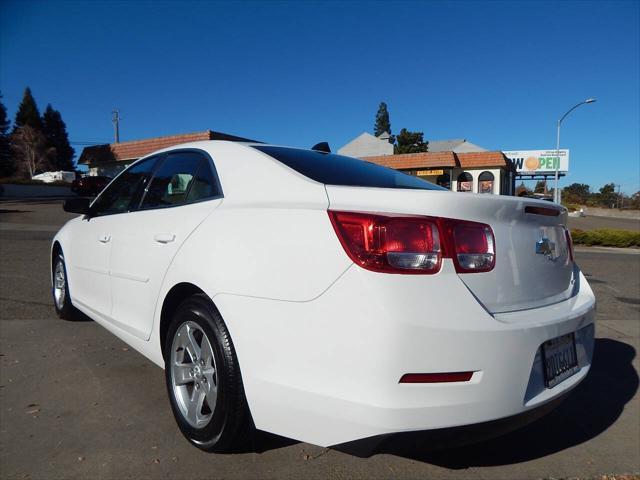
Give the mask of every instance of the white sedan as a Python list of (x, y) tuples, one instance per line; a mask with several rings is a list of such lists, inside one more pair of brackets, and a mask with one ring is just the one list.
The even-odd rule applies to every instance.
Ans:
[(83, 199), (68, 200), (64, 209), (81, 214), (61, 228), (53, 240), (51, 254), (53, 294), (58, 315), (71, 319), (79, 309), (165, 370), (168, 394), (179, 428), (190, 442), (207, 451), (228, 451), (240, 445), (253, 427), (324, 447), (384, 434), (476, 424), (541, 410), (580, 384), (590, 369), (594, 341), (595, 297), (574, 261), (565, 208), (531, 199), (449, 192), (420, 179), (367, 162), (324, 152), (258, 144), (206, 141), (169, 148), (140, 159), (116, 177), (92, 203)]

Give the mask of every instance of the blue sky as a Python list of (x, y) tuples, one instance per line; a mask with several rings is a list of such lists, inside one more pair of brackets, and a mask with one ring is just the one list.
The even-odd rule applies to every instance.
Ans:
[(597, 97), (599, 102), (579, 108), (563, 123), (561, 147), (571, 149), (570, 175), (563, 183), (584, 182), (596, 189), (610, 181), (621, 184), (626, 194), (640, 190), (640, 2), (468, 2), (232, 2), (0, 2), (0, 91), (12, 119), (27, 84), (31, 88), (42, 112), (48, 102), (61, 111), (73, 141), (109, 142), (112, 138), (111, 109), (121, 109), (121, 140), (212, 129), (275, 143), (306, 147), (327, 139), (334, 150), (364, 131), (371, 131), (379, 101), (388, 102), (394, 133), (403, 127), (424, 132), (426, 139), (465, 138), (488, 149), (503, 150), (555, 148), (555, 121), (566, 109), (589, 96)]

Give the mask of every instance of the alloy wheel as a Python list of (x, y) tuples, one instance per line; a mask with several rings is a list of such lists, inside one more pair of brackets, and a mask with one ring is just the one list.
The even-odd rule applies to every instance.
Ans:
[(64, 308), (64, 304), (66, 296), (66, 279), (64, 265), (61, 259), (57, 261), (54, 272), (54, 299), (58, 310), (62, 310)]
[(203, 329), (196, 322), (188, 321), (182, 324), (175, 333), (172, 345), (170, 362), (172, 390), (178, 407), (185, 421), (194, 428), (202, 428), (209, 424), (216, 406), (218, 390), (216, 364), (211, 343)]

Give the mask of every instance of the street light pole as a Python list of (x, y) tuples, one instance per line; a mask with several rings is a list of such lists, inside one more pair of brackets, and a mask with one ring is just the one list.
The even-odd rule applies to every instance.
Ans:
[(593, 103), (597, 100), (594, 98), (589, 98), (577, 104), (567, 111), (557, 122), (557, 132), (556, 155), (555, 169), (554, 180), (554, 203), (560, 203), (560, 197), (558, 184), (559, 180), (560, 152), (560, 130), (562, 122), (571, 112), (580, 106), (589, 103)]

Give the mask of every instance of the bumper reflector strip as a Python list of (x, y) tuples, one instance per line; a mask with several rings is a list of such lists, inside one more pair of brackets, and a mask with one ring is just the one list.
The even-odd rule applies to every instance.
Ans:
[(474, 372), (451, 372), (447, 373), (416, 373), (404, 374), (398, 383), (436, 383), (459, 382), (465, 382), (470, 380)]

